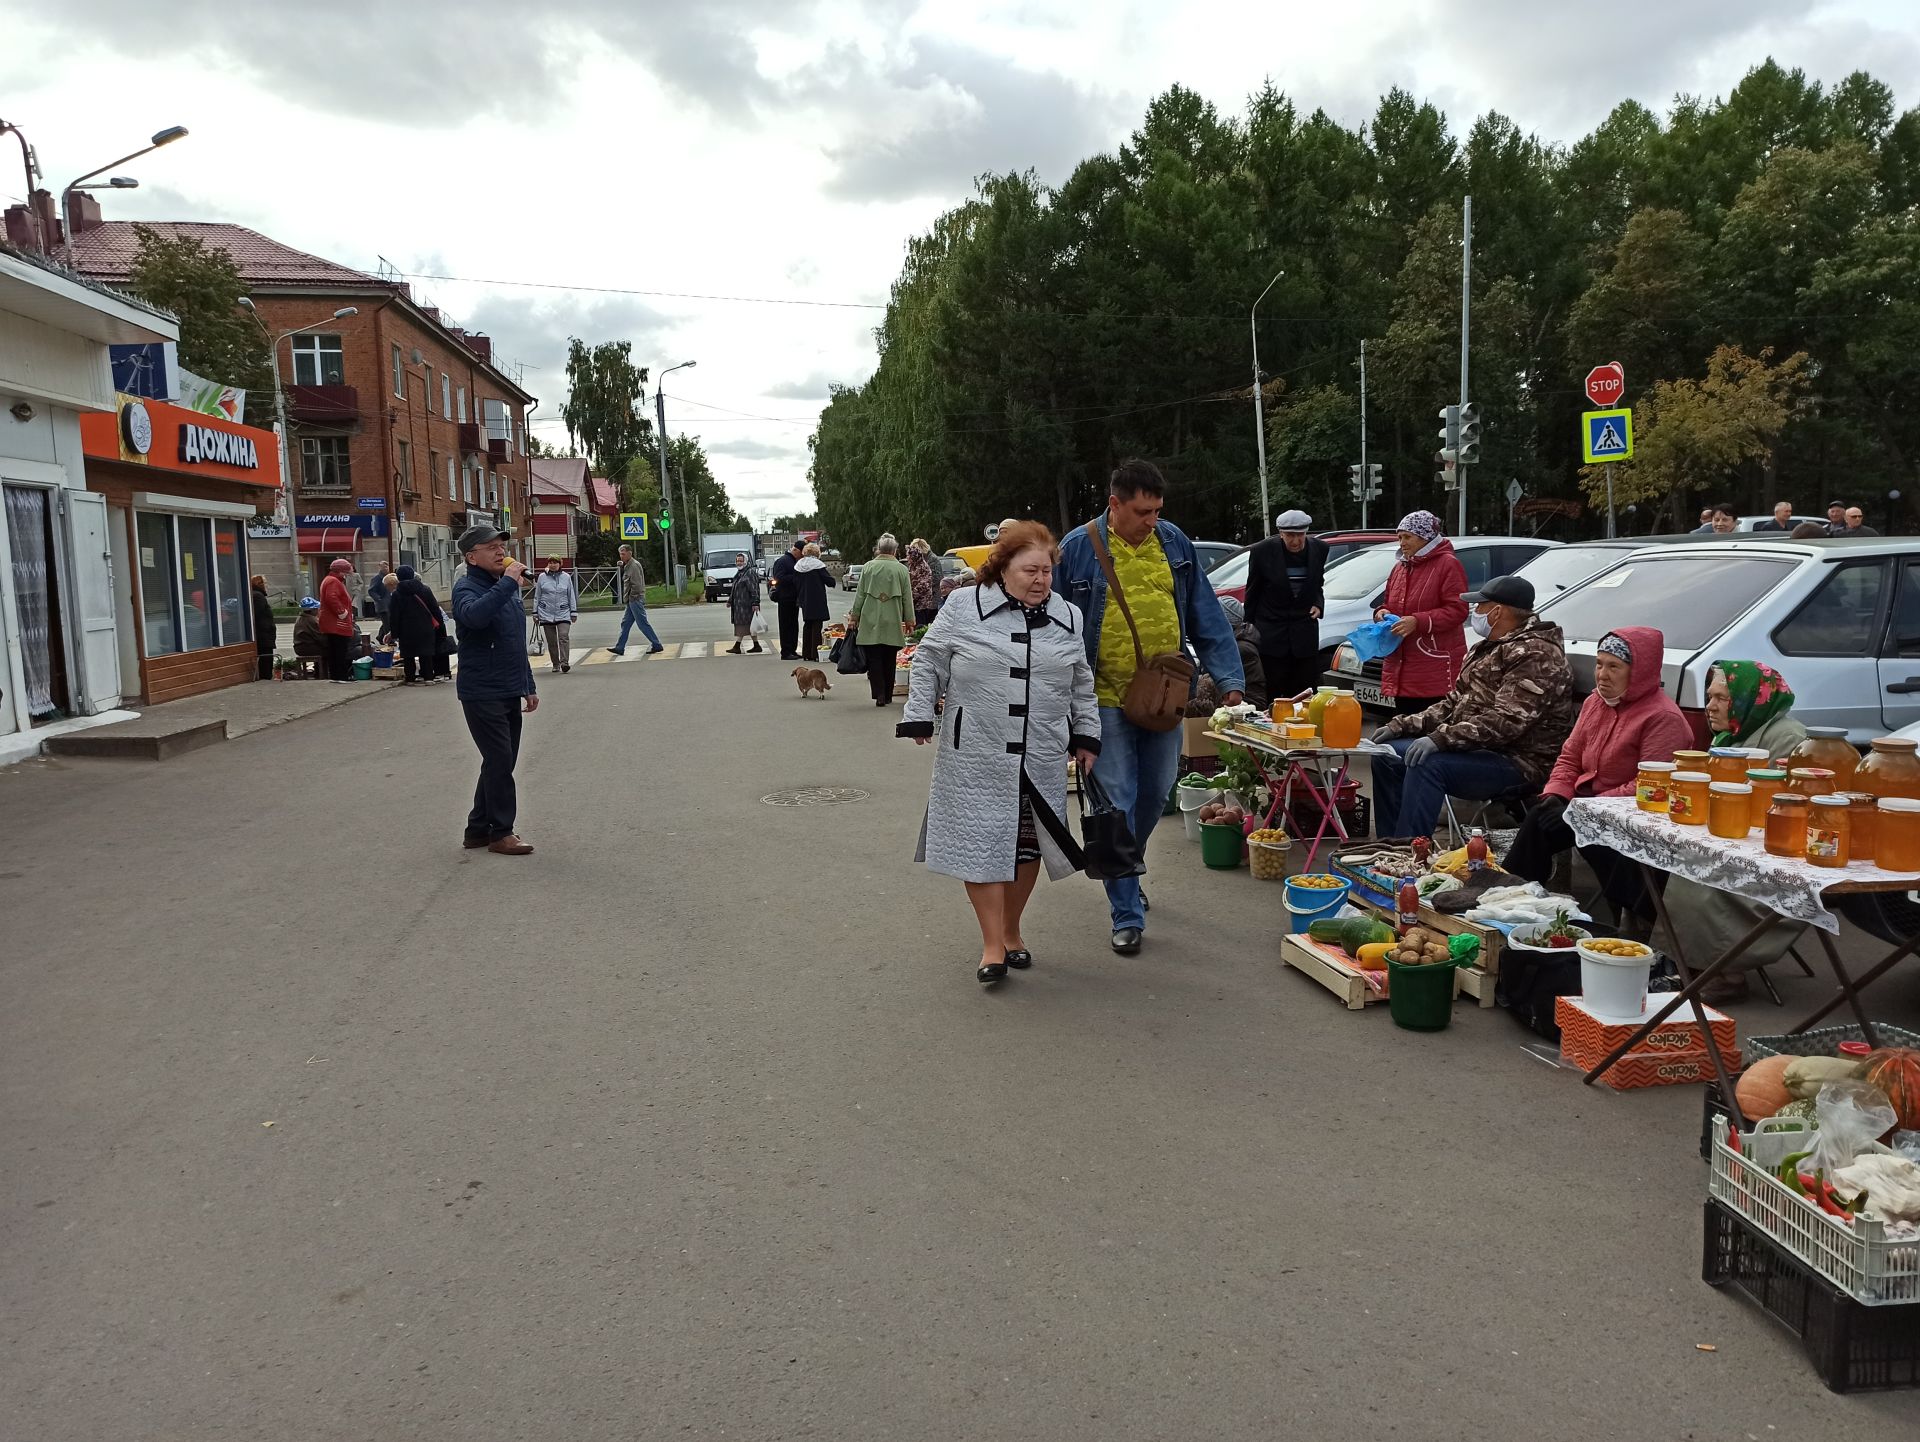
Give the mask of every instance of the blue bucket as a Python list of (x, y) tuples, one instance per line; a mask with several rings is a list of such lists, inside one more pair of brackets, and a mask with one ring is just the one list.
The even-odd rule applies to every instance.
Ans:
[(1301, 886), (1299, 876), (1286, 880), (1284, 902), (1288, 917), (1288, 929), (1291, 934), (1304, 934), (1314, 921), (1333, 918), (1349, 897), (1350, 883), (1326, 875), (1315, 879), (1338, 880), (1338, 885), (1330, 887)]

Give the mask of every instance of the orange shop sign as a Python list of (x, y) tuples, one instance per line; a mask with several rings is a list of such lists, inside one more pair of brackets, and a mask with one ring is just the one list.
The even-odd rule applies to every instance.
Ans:
[(153, 399), (122, 395), (114, 415), (90, 414), (81, 416), (83, 448), (88, 457), (142, 465), (198, 476), (277, 488), (280, 480), (279, 442), (273, 432)]

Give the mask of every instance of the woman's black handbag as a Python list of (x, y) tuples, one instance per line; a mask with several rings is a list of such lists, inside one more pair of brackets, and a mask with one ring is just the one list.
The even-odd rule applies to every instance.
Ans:
[(838, 674), (847, 675), (865, 674), (867, 667), (863, 649), (857, 643), (857, 632), (850, 631), (835, 641), (829, 653), (829, 658)]
[(1109, 795), (1090, 770), (1081, 768), (1079, 791), (1086, 874), (1092, 879), (1104, 881), (1142, 875), (1146, 870), (1142, 848), (1133, 835), (1128, 816), (1113, 805)]

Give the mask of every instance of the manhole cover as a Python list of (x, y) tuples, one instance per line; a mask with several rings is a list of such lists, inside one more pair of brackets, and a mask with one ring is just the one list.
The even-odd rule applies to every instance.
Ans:
[(844, 804), (863, 801), (869, 797), (869, 792), (853, 787), (813, 787), (779, 791), (760, 797), (763, 804), (775, 806), (798, 806)]

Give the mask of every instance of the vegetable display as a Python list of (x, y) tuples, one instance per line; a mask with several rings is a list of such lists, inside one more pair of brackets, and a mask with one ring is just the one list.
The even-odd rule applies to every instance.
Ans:
[(1876, 1087), (1887, 1096), (1894, 1109), (1901, 1129), (1920, 1130), (1920, 1050), (1896, 1047), (1879, 1049), (1868, 1056), (1861, 1074), (1863, 1080)]
[(1350, 917), (1327, 920), (1317, 920), (1309, 924), (1308, 936), (1316, 942), (1336, 945), (1349, 956), (1359, 960), (1361, 948), (1370, 944), (1394, 942), (1393, 929), (1382, 922), (1365, 918)]
[(1762, 1058), (1744, 1071), (1736, 1082), (1736, 1102), (1741, 1112), (1752, 1120), (1771, 1116), (1795, 1099), (1783, 1081), (1787, 1068), (1796, 1058), (1776, 1055)]

